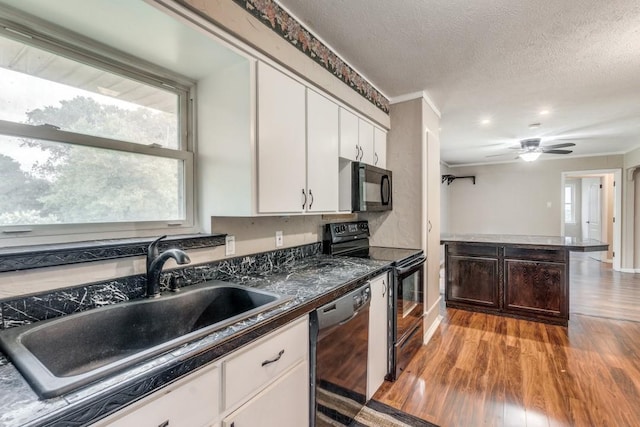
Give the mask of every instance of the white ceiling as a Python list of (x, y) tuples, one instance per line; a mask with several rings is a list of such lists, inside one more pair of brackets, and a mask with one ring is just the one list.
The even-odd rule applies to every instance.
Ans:
[[(573, 153), (564, 157), (628, 152), (640, 145), (640, 0), (499, 0), (470, 2), (466, 0), (277, 0), (390, 98), (425, 90), (442, 113), (440, 137), (442, 160), (452, 165), (514, 160), (514, 150), (506, 149), (526, 137), (542, 137), (543, 145), (559, 138), (572, 138), (561, 142), (574, 142)], [(543, 124), (537, 129), (529, 129), (528, 125), (537, 122)], [(560, 157), (546, 153), (540, 159)], [(506, 157), (485, 157), (508, 152)], [(549, 110), (549, 115), (539, 115), (540, 110)], [(480, 124), (488, 118), (491, 124)]]

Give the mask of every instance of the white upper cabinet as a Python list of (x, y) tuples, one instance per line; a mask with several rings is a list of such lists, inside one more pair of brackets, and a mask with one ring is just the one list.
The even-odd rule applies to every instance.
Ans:
[(344, 159), (361, 162), (382, 168), (386, 168), (386, 131), (375, 126), (371, 123), (357, 116), (353, 113), (343, 108), (340, 108), (340, 130), (339, 135), (340, 143), (339, 156)]
[(257, 98), (258, 130), (257, 137), (258, 183), (258, 213), (291, 213), (303, 211), (306, 191), (305, 114), (305, 86), (264, 63), (258, 62), (258, 94)]
[(354, 161), (359, 161), (360, 157), (360, 147), (358, 139), (358, 124), (359, 118), (354, 114), (344, 108), (340, 108), (340, 157)]
[(337, 104), (312, 90), (307, 89), (307, 195), (306, 211), (311, 212), (335, 212), (338, 208), (338, 168), (339, 146), (339, 108)]
[(384, 131), (374, 126), (374, 166), (384, 169), (386, 169), (386, 161), (387, 139), (387, 132)]
[(359, 139), (358, 137), (361, 153), (359, 162), (360, 161), (370, 165), (374, 165), (374, 127), (371, 123), (367, 122), (362, 119), (359, 119)]

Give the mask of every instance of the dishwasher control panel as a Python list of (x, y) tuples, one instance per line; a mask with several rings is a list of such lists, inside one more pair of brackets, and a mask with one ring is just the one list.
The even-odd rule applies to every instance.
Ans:
[(371, 295), (370, 285), (367, 284), (346, 294), (327, 304), (317, 309), (319, 327), (321, 329), (347, 321), (353, 317), (370, 303)]

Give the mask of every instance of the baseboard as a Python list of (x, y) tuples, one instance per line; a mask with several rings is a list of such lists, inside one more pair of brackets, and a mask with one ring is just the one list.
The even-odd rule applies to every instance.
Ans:
[[(435, 332), (437, 328), (440, 324), (443, 318), (439, 313), (430, 326), (425, 330), (423, 341), (425, 345), (430, 339), (431, 339)], [(440, 303), (443, 296), (440, 296), (436, 302), (426, 314), (425, 317), (431, 317), (428, 315), (435, 310), (439, 310)]]
[(619, 271), (623, 273), (634, 273), (638, 272), (638, 270), (631, 268), (621, 268)]

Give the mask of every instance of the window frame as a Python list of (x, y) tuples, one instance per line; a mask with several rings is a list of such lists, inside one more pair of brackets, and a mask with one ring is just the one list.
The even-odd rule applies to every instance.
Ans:
[(5, 37), (108, 72), (174, 93), (178, 99), (178, 127), (179, 149), (174, 149), (152, 146), (61, 130), (53, 126), (39, 126), (0, 120), (0, 134), (8, 136), (30, 138), (164, 158), (184, 161), (184, 220), (168, 221), (108, 222), (98, 223), (18, 225), (0, 226), (0, 246), (13, 246), (80, 241), (101, 238), (121, 238), (147, 236), (158, 234), (186, 234), (198, 231), (195, 212), (195, 148), (194, 135), (195, 123), (194, 104), (196, 85), (194, 81), (143, 60), (121, 52), (80, 35), (37, 19), (0, 10), (0, 36)]

